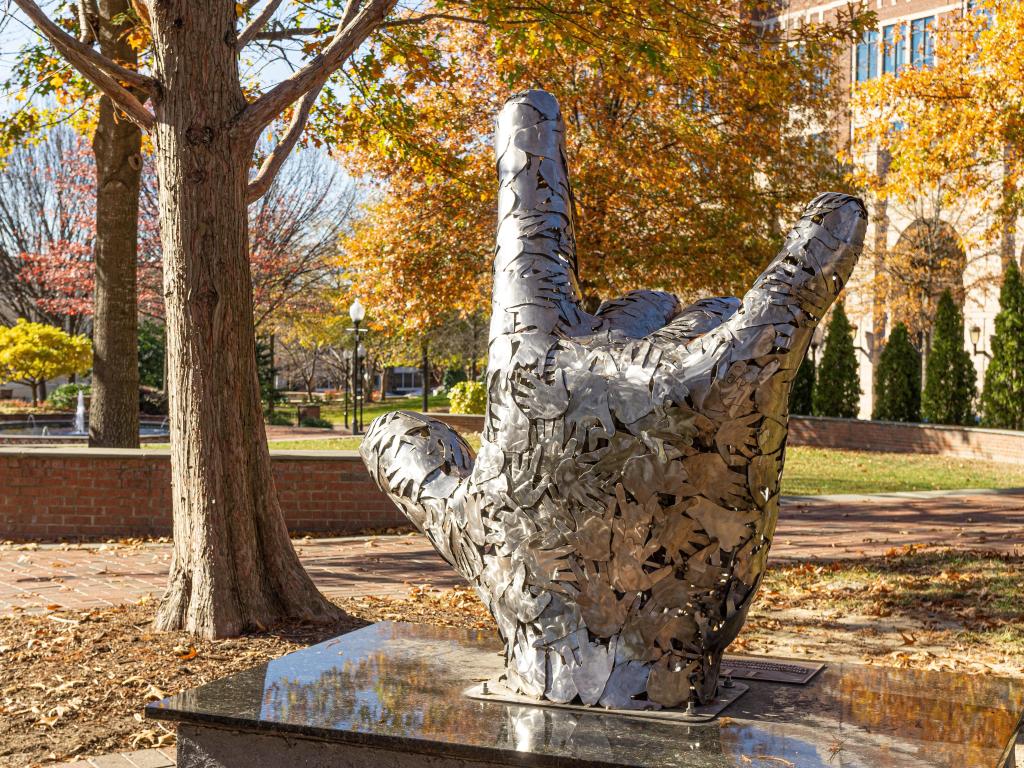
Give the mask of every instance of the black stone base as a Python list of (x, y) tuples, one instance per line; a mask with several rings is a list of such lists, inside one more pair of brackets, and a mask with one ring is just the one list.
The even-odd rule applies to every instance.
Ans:
[(750, 765), (835, 768), (1013, 768), (1013, 745), (1024, 710), (1024, 681), (977, 676), (829, 663), (804, 686), (748, 679), (749, 690), (712, 722), (692, 724), (615, 715), (596, 708), (557, 708), (468, 698), (463, 691), (501, 672), (501, 645), (491, 633), (382, 622), (149, 706), (146, 716), (179, 722), (178, 768), (267, 768), (273, 766), (414, 768), (474, 768), (485, 766), (728, 768)]

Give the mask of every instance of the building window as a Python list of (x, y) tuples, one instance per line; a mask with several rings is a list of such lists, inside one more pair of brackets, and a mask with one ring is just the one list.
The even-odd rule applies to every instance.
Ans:
[(862, 40), (856, 47), (856, 82), (862, 82), (877, 77), (878, 73), (878, 30), (869, 30), (864, 33)]
[[(820, 92), (826, 91), (830, 83), (830, 73), (827, 66), (815, 67), (812, 74), (812, 78), (811, 86), (813, 91)], [(789, 52), (792, 58), (796, 61), (802, 63), (806, 56), (806, 48), (803, 42), (791, 44), (789, 47)]]
[(894, 24), (883, 27), (883, 74), (896, 74), (906, 63), (906, 24)]
[(924, 18), (911, 21), (911, 33), (910, 37), (911, 51), (911, 65), (916, 68), (931, 67), (934, 63), (934, 39), (932, 31), (934, 24), (934, 16)]

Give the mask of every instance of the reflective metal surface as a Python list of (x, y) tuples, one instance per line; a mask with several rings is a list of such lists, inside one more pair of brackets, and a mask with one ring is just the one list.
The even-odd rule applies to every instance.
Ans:
[(806, 685), (788, 685), (756, 680), (746, 682), (751, 688), (713, 723), (689, 725), (602, 714), (600, 708), (584, 711), (473, 700), (461, 694), (469, 685), (492, 677), (502, 669), (501, 646), (490, 632), (382, 622), (148, 706), (146, 716), (291, 737), (303, 735), (342, 743), (372, 745), (416, 755), (447, 755), (503, 764), (578, 768), (582, 766), (648, 766), (659, 768), (740, 768), (744, 766), (788, 766), (792, 768), (996, 768), (1015, 731), (1024, 702), (1024, 681), (970, 675), (829, 664)]
[(495, 139), (500, 187), (485, 431), (477, 457), (457, 434), (442, 422), (400, 411), (374, 421), (360, 450), (374, 478), (450, 563), (479, 589), (506, 642), (506, 677), (512, 690), (536, 698), (620, 708), (670, 707), (714, 698), (722, 652), (738, 633), (760, 581), (777, 519), (791, 384), (816, 326), (845, 284), (861, 250), (867, 215), (859, 199), (827, 193), (811, 202), (781, 251), (743, 299), (713, 298), (682, 308), (674, 295), (644, 290), (604, 303), (593, 316), (583, 311), (578, 294), (571, 196), (564, 152), (564, 127), (555, 98), (543, 91), (531, 91), (512, 97), (499, 115)]

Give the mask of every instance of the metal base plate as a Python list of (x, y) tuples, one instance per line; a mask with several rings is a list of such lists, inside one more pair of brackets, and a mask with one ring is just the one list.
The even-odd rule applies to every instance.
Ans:
[(794, 661), (779, 661), (762, 658), (735, 656), (724, 656), (721, 665), (721, 676), (742, 679), (805, 685), (825, 666), (821, 663)]
[(539, 700), (516, 693), (507, 687), (499, 677), (473, 686), (464, 691), (465, 696), (478, 700), (556, 708), (579, 712), (605, 715), (609, 714), (653, 720), (692, 723), (702, 723), (712, 721), (727, 707), (749, 689), (745, 684), (733, 682), (729, 688), (719, 684), (718, 694), (713, 702), (686, 710), (679, 708), (645, 709), (618, 709), (576, 704), (563, 704), (545, 700)]

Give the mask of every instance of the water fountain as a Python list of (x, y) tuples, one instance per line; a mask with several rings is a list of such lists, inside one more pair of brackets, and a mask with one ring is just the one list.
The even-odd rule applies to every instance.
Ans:
[(86, 415), (84, 393), (80, 388), (77, 394), (77, 403), (74, 424), (74, 428), (73, 435), (81, 435), (86, 434), (86, 425), (85, 423)]
[[(78, 391), (75, 414), (46, 414), (40, 415), (26, 414), (24, 420), (0, 422), (0, 445), (9, 444), (35, 444), (39, 443), (56, 444), (80, 444), (85, 442), (89, 433), (84, 391)], [(167, 417), (152, 417), (142, 416), (139, 431), (140, 439), (144, 442), (167, 442), (169, 435)]]

